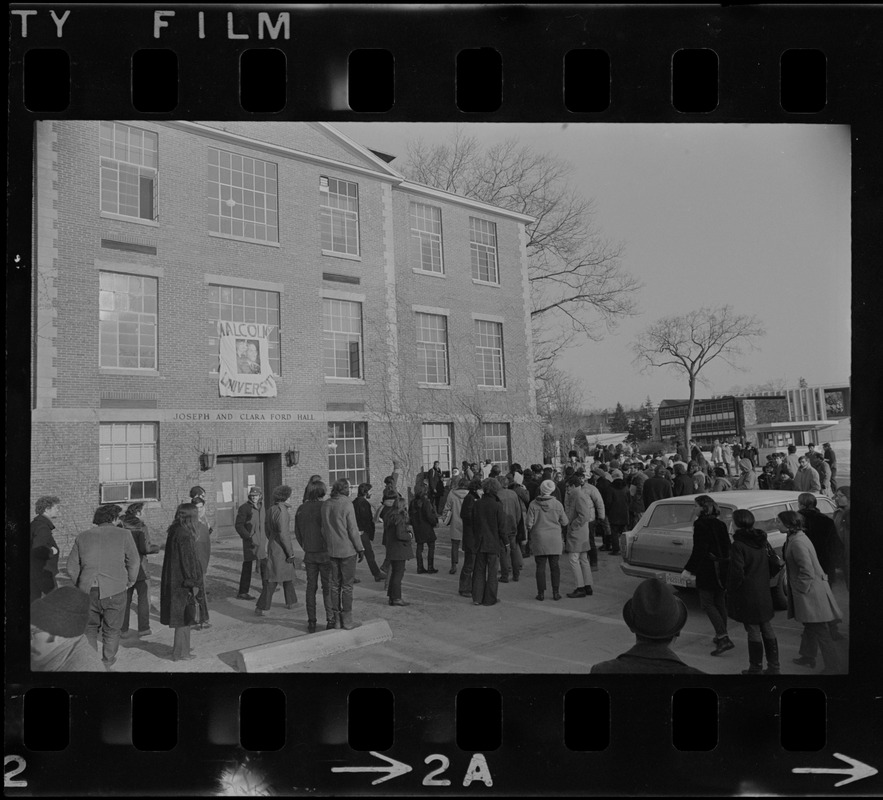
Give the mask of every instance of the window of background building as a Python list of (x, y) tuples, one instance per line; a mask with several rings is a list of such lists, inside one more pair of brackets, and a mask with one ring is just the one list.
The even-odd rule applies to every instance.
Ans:
[(483, 423), (485, 458), (501, 465), (508, 465), (510, 461), (509, 423)]
[(443, 274), (441, 210), (436, 207), (412, 202), (410, 206), (411, 241), (411, 259), (413, 268)]
[(99, 309), (99, 363), (101, 367), (157, 370), (157, 279), (120, 273), (100, 272)]
[(449, 384), (447, 341), (447, 316), (418, 312), (416, 313), (417, 369), (418, 381), (423, 383), (445, 385)]
[(99, 481), (101, 485), (101, 502), (121, 502), (158, 499), (157, 423), (100, 423), (99, 428)]
[(504, 387), (502, 323), (483, 320), (475, 320), (476, 351), (478, 375), (478, 385), (485, 387)]
[(452, 443), (451, 425), (442, 423), (428, 423), (422, 425), (422, 465), (424, 469), (430, 468), (435, 461), (439, 461), (442, 472), (450, 471), (452, 463)]
[(325, 377), (350, 378), (362, 378), (362, 305), (358, 302), (325, 298), (323, 302), (323, 321), (324, 343), (323, 352), (325, 373)]
[(154, 221), (157, 217), (156, 200), (156, 189), (158, 154), (158, 134), (115, 122), (101, 121), (100, 126), (100, 211)]
[(322, 250), (350, 255), (359, 255), (359, 205), (357, 184), (337, 179), (321, 176), (320, 181), (320, 236)]
[(209, 285), (208, 320), (209, 350), (211, 357), (210, 370), (216, 373), (219, 369), (220, 341), (217, 330), (217, 321), (228, 321), (267, 324), (272, 325), (268, 339), (268, 355), (273, 374), (281, 375), (280, 319), (280, 293), (219, 285)]
[(491, 283), (498, 284), (499, 280), (497, 253), (496, 224), (470, 216), (470, 240), (472, 271), (473, 279)]
[(207, 204), (209, 231), (256, 242), (278, 242), (277, 173), (277, 164), (209, 147), (208, 153)]
[(368, 482), (367, 437), (366, 422), (329, 422), (328, 427), (328, 450), (329, 490), (334, 481), (346, 478), (355, 488), (359, 483)]

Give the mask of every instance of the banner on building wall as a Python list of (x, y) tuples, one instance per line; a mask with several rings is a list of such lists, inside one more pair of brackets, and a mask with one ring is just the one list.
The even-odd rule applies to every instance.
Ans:
[(219, 396), (234, 397), (277, 397), (277, 389), (269, 359), (269, 337), (274, 325), (220, 321), (217, 323), (220, 343)]

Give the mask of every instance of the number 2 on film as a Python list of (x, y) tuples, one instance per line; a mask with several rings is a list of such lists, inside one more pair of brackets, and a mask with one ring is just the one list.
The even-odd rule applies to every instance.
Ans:
[[(27, 780), (14, 780), (15, 776), (20, 774), (26, 769), (26, 762), (23, 757), (16, 755), (8, 755), (4, 757), (4, 788), (24, 788), (28, 786)], [(7, 772), (7, 768), (11, 764), (17, 764), (14, 768)]]

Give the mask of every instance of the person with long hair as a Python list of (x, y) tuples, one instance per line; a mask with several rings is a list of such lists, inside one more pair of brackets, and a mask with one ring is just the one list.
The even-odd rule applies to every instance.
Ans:
[[(434, 565), (435, 544), (437, 538), (434, 527), (438, 524), (438, 517), (433, 502), (429, 499), (428, 488), (425, 480), (418, 482), (415, 488), (414, 495), (409, 506), (409, 518), (414, 534), (416, 543), (417, 573), (421, 574), (438, 572)], [(423, 545), (427, 546), (427, 559), (425, 568), (423, 558)]]
[(690, 557), (682, 573), (683, 577), (695, 579), (695, 584), (699, 594), (700, 605), (714, 627), (715, 635), (713, 640), (716, 646), (711, 655), (717, 656), (736, 647), (727, 634), (727, 612), (726, 601), (727, 567), (729, 559), (730, 542), (727, 526), (719, 519), (720, 509), (709, 495), (700, 495), (694, 499), (699, 513), (693, 524), (693, 545)]
[(786, 511), (778, 514), (777, 521), (779, 530), (787, 534), (783, 550), (787, 573), (788, 619), (795, 619), (803, 625), (799, 655), (793, 662), (811, 669), (815, 668), (817, 654), (820, 649), (824, 665), (824, 673), (831, 674), (843, 672), (839, 651), (830, 633), (830, 623), (841, 621), (842, 615), (812, 544), (803, 529), (803, 518), (798, 512)]
[[(744, 625), (748, 641), (749, 667), (741, 674), (780, 674), (780, 669), (777, 639), (771, 623), (774, 616), (774, 610), (770, 591), (769, 546), (766, 532), (755, 527), (755, 516), (747, 509), (736, 509), (733, 514), (734, 534), (727, 577), (727, 608), (730, 618)], [(766, 654), (767, 670), (763, 669), (764, 654)]]
[(174, 629), (172, 661), (189, 660), (197, 657), (190, 649), (190, 631), (196, 617), (207, 620), (209, 615), (204, 588), (204, 576), (196, 548), (198, 514), (197, 505), (186, 503), (178, 506), (174, 520), (168, 530), (162, 567), (160, 601), (160, 622)]
[(554, 496), (556, 486), (552, 480), (545, 480), (540, 484), (538, 496), (533, 500), (528, 508), (526, 524), (532, 554), (535, 560), (536, 570), (537, 600), (544, 601), (546, 582), (546, 565), (548, 562), (554, 601), (560, 600), (560, 569), (559, 560), (563, 550), (563, 526), (568, 525), (569, 521), (562, 505)]
[(310, 480), (307, 488), (306, 501), (296, 510), (294, 525), (296, 539), (304, 552), (304, 566), (306, 573), (306, 607), (308, 619), (308, 633), (316, 632), (317, 622), (316, 598), (319, 581), (321, 580), (323, 603), (326, 619), (326, 629), (335, 629), (335, 619), (331, 599), (331, 576), (332, 564), (322, 527), (322, 501), (327, 493), (324, 482)]
[(406, 561), (415, 558), (411, 543), (412, 535), (409, 529), (409, 516), (407, 504), (401, 496), (397, 496), (392, 506), (384, 511), (383, 518), (384, 525), (383, 532), (383, 542), (386, 552), (386, 558), (390, 566), (390, 572), (387, 593), (389, 606), (409, 606), (401, 597), (402, 581), (405, 570)]
[(325, 487), (324, 481), (321, 475), (317, 474), (311, 475), (305, 488), (302, 503), (308, 502), (308, 497), (316, 485), (321, 484)]
[(138, 576), (135, 583), (127, 589), (127, 598), (121, 630), (122, 635), (128, 633), (130, 613), (134, 593), (138, 592), (137, 609), (138, 628), (137, 633), (138, 637), (151, 635), (149, 614), (150, 606), (148, 565), (147, 556), (159, 552), (158, 546), (151, 544), (147, 528), (143, 520), (144, 514), (144, 502), (137, 502), (129, 505), (122, 519), (122, 527), (130, 531), (140, 557), (140, 566)]

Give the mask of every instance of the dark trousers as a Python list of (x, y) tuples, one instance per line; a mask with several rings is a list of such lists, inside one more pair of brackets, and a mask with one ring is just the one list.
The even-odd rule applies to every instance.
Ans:
[(720, 589), (716, 590), (699, 589), (698, 591), (701, 609), (706, 613), (714, 628), (716, 640), (727, 636), (727, 621), (726, 596), (724, 591)]
[(56, 577), (47, 570), (43, 569), (39, 574), (31, 573), (30, 594), (30, 601), (32, 602), (47, 594), (57, 588)]
[(475, 555), (475, 562), (472, 580), (472, 600), (483, 605), (493, 605), (497, 602), (498, 574), (500, 558), (498, 554), (492, 553), (480, 552)]
[(353, 555), (345, 558), (331, 558), (331, 584), (330, 588), (332, 608), (335, 615), (351, 612), (353, 603), (353, 586), (355, 575), (357, 556)]
[(393, 560), (389, 562), (391, 571), (390, 572), (389, 583), (387, 593), (389, 599), (394, 600), (401, 599), (402, 580), (405, 570), (405, 560)]
[[(434, 568), (434, 564), (435, 542), (429, 542), (426, 544), (427, 548), (427, 568), (432, 569)], [(417, 543), (416, 548), (416, 554), (418, 569), (424, 569), (423, 554), (424, 543)]]
[(244, 561), (242, 565), (238, 591), (240, 595), (249, 594), (252, 581), (252, 574), (259, 571), (259, 563), (256, 559), (252, 561)]
[(610, 538), (611, 554), (615, 555), (621, 553), (620, 544), (620, 536), (625, 532), (626, 524), (616, 524), (610, 523)]
[(331, 599), (331, 574), (332, 566), (330, 561), (317, 563), (305, 562), (306, 580), (306, 603), (308, 622), (315, 622), (317, 618), (317, 592), (320, 580), (324, 609), (327, 622), (333, 622), (334, 618)]
[(552, 555), (540, 555), (534, 557), (536, 565), (536, 583), (538, 592), (545, 592), (546, 586), (546, 564), (548, 561), (551, 579), (551, 586), (553, 593), (559, 592), (560, 584), (560, 572), (559, 555), (554, 554)]
[(839, 651), (831, 636), (830, 623), (826, 622), (804, 624), (799, 652), (801, 656), (814, 659), (820, 649), (826, 672), (845, 672)]
[(176, 659), (190, 655), (191, 649), (190, 645), (191, 635), (191, 626), (183, 626), (173, 628), (174, 632), (174, 636), (172, 657)]
[[(256, 608), (264, 611), (269, 610), (272, 604), (273, 595), (276, 590), (278, 581), (265, 581), (263, 584), (262, 592), (257, 602)], [(297, 598), (293, 580), (287, 580), (282, 582), (285, 605), (292, 605), (297, 602)]]
[(137, 606), (138, 632), (150, 630), (149, 607), (150, 601), (148, 580), (138, 580), (134, 585), (127, 590), (127, 594), (125, 608), (122, 623), (121, 632), (125, 633), (129, 630), (130, 614), (131, 606), (134, 593), (137, 591), (138, 595)]
[(102, 660), (106, 666), (111, 666), (116, 662), (127, 595), (125, 590), (112, 596), (101, 598), (99, 590), (96, 586), (90, 590), (90, 601), (89, 618), (86, 629), (87, 639), (97, 651), (99, 632), (102, 642)]
[(459, 586), (459, 592), (472, 592), (472, 582), (476, 558), (476, 554), (471, 552), (464, 552), (463, 566), (460, 573)]
[(360, 532), (361, 541), (364, 549), (365, 557), (372, 575), (375, 579), (381, 576), (381, 571), (377, 564), (376, 559), (371, 540), (367, 534), (363, 532)]
[(451, 567), (457, 567), (459, 558), (459, 551), (461, 542), (457, 539), (451, 539)]
[(500, 558), (501, 566), (501, 577), (508, 579), (511, 575), (517, 578), (523, 566), (523, 561), (520, 549), (515, 541), (516, 532), (508, 534), (509, 547), (503, 550)]

